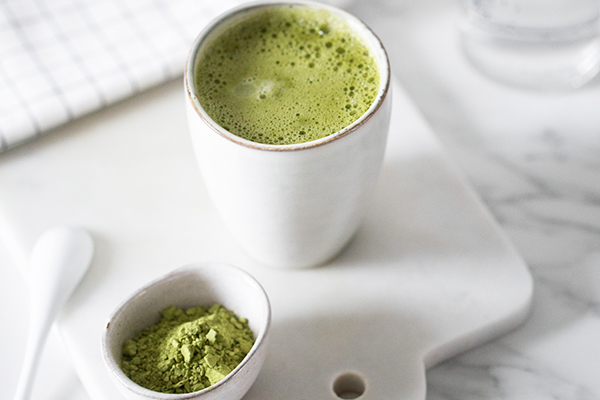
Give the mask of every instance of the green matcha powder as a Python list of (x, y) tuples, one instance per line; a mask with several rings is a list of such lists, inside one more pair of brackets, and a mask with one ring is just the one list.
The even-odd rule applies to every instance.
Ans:
[(187, 393), (201, 390), (218, 382), (233, 370), (247, 355), (254, 343), (253, 333), (248, 326), (246, 319), (237, 317), (234, 313), (217, 304), (208, 308), (197, 306), (185, 310), (172, 306), (163, 310), (160, 322), (142, 331), (139, 335), (125, 343), (123, 347), (123, 359), (121, 365), (123, 372), (136, 383), (151, 390), (167, 393)]

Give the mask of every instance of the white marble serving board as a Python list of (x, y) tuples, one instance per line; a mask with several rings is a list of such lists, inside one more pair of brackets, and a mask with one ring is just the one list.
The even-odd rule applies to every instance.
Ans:
[(94, 264), (60, 316), (59, 327), (81, 379), (93, 400), (121, 400), (101, 361), (100, 336), (109, 314), (125, 297), (150, 280), (192, 261), (221, 261), (246, 269), (263, 284), (272, 302), (273, 315), (270, 350), (262, 372), (245, 399), (335, 399), (333, 380), (349, 370), (363, 377), (367, 389), (360, 400), (425, 399), (425, 368), (513, 329), (527, 317), (532, 295), (532, 280), (526, 265), (440, 146), (439, 142), (401, 87), (394, 86), (394, 112), (384, 167), (367, 216), (355, 239), (339, 258), (324, 267), (306, 270), (277, 270), (259, 266), (245, 256), (224, 228), (205, 192), (192, 152), (185, 121), (182, 84), (179, 80), (74, 122), (59, 131), (0, 156), (0, 234), (14, 260), (23, 263), (37, 235), (55, 223), (78, 224), (92, 231), (97, 247)]

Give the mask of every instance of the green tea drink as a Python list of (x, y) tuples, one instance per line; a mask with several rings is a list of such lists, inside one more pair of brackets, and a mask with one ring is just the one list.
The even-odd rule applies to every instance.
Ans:
[(278, 6), (252, 11), (211, 37), (200, 54), (195, 75), (195, 83), (201, 105), (213, 120), (231, 133), (254, 142), (282, 145), (306, 142), (325, 137), (350, 125), (366, 112), (376, 98), (379, 88), (379, 67), (375, 57), (362, 37), (340, 17), (327, 11), (295, 6)]

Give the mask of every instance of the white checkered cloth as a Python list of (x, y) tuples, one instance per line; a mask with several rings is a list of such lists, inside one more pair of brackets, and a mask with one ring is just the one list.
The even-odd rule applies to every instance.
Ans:
[(0, 0), (0, 152), (40, 135), (52, 128), (163, 82), (180, 76), (192, 41), (210, 20), (227, 9), (246, 0)]

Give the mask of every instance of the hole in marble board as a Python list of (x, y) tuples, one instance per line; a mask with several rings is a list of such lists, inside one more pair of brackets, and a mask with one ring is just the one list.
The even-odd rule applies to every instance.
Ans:
[(352, 372), (347, 372), (338, 376), (335, 380), (333, 384), (333, 390), (337, 396), (341, 399), (356, 399), (363, 395), (366, 389), (365, 379), (360, 375), (356, 373)]

